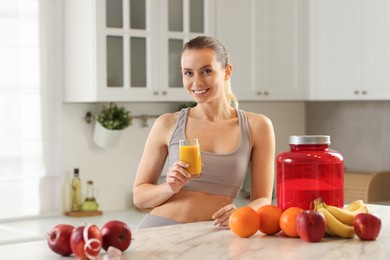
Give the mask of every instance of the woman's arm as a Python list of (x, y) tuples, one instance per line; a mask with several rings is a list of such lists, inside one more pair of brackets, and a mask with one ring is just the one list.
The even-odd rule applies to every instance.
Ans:
[(272, 195), (274, 183), (275, 147), (275, 139), (273, 126), (270, 119), (263, 115), (249, 114), (248, 117), (250, 125), (252, 141), (253, 145), (251, 157), (251, 193), (249, 206), (257, 210), (260, 207), (267, 204), (271, 204), (272, 200)]
[(168, 153), (168, 143), (176, 122), (177, 115), (170, 113), (172, 114), (164, 114), (157, 119), (152, 128), (147, 139), (144, 150), (137, 172), (133, 188), (133, 201), (136, 206), (143, 209), (148, 208), (153, 208), (163, 203), (170, 198), (182, 188), (188, 181), (189, 174), (184, 168), (188, 166), (183, 162), (178, 161), (169, 167), (165, 183), (157, 184), (157, 182), (163, 169)]

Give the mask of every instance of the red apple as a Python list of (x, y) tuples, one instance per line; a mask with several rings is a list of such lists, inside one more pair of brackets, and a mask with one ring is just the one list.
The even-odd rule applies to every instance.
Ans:
[(113, 220), (108, 222), (103, 226), (101, 230), (103, 238), (103, 248), (107, 251), (110, 246), (114, 247), (122, 251), (123, 252), (124, 251), (130, 246), (132, 235), (131, 231), (127, 224), (121, 221), (115, 220)]
[(57, 225), (49, 231), (47, 239), (48, 245), (52, 251), (60, 255), (65, 256), (72, 254), (72, 250), (70, 246), (70, 238), (71, 234), (74, 229), (74, 226), (65, 224), (61, 224)]
[(378, 237), (381, 227), (381, 219), (378, 217), (369, 213), (360, 213), (355, 217), (353, 225), (356, 235), (362, 240), (374, 240)]
[(93, 225), (80, 226), (75, 228), (72, 233), (70, 238), (70, 242), (71, 248), (75, 256), (79, 258), (86, 259), (86, 258), (91, 259), (95, 258), (99, 253), (101, 249), (102, 243), (102, 235), (100, 229), (96, 225), (92, 224)]
[(318, 242), (324, 237), (325, 233), (326, 221), (324, 215), (320, 212), (313, 210), (305, 210), (298, 214), (296, 221), (296, 228), (297, 232), (302, 239), (307, 242)]

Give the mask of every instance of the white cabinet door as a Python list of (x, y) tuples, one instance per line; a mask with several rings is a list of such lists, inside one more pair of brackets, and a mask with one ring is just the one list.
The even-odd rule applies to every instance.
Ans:
[(333, 100), (342, 99), (354, 99), (361, 87), (362, 79), (362, 6), (359, 0), (316, 0), (310, 2), (310, 62), (309, 66), (310, 84), (310, 93), (312, 98), (317, 99)]
[(239, 101), (246, 100), (304, 100), (303, 67), (303, 1), (299, 0), (244, 0), (240, 1), (230, 0), (216, 0), (216, 36), (227, 48), (230, 54), (233, 67), (232, 84), (233, 91), (236, 95)]
[(365, 91), (366, 99), (377, 100), (390, 99), (390, 0), (365, 0), (363, 3), (364, 16), (363, 33), (364, 31), (363, 40), (364, 51), (363, 54), (363, 91)]
[(310, 85), (310, 94), (313, 99), (322, 100), (347, 99), (356, 99), (355, 95), (359, 95), (362, 83), (362, 5), (360, 0), (315, 0), (310, 2), (310, 29), (309, 33), (310, 37), (310, 61), (309, 65)]
[(390, 64), (390, 2), (385, 0), (312, 0), (310, 4), (309, 18), (310, 30), (310, 51), (309, 74), (310, 94), (311, 100), (371, 100), (390, 99), (390, 75), (388, 71)]
[[(82, 1), (68, 0), (64, 2), (65, 11), (64, 18), (64, 82), (64, 100), (71, 102), (121, 101), (159, 100), (153, 89), (155, 78), (150, 76), (156, 73), (151, 65), (156, 61), (154, 51), (150, 46), (151, 42), (156, 41), (157, 29), (153, 24), (154, 15), (149, 1), (134, 0), (130, 1), (114, 0), (88, 0)], [(132, 14), (137, 14), (133, 19), (129, 19)]]
[(148, 0), (65, 0), (64, 5), (65, 10), (64, 19), (64, 86), (64, 100), (69, 102), (130, 101), (188, 101), (190, 98), (182, 87), (180, 69), (180, 56), (183, 43), (193, 37), (207, 33), (212, 35), (213, 17), (209, 11), (213, 12), (213, 0), (164, 0), (160, 1)]
[(268, 100), (303, 100), (305, 92), (304, 77), (304, 18), (304, 0), (257, 0), (255, 3), (255, 40), (256, 46), (254, 55), (255, 71), (255, 80), (257, 88), (256, 95)]
[(159, 80), (154, 76), (159, 70), (152, 65), (158, 63), (157, 50), (151, 47), (153, 42), (158, 41), (157, 33), (158, 29), (156, 26), (158, 16), (156, 10), (149, 0), (144, 1), (138, 0), (106, 0), (97, 2), (96, 30), (101, 33), (97, 36), (96, 47), (97, 45), (96, 56), (101, 58), (96, 61), (98, 67), (97, 74), (98, 79), (97, 86), (98, 92), (97, 101), (140, 101), (138, 100), (151, 101), (158, 100), (158, 92), (156, 92), (156, 86)]

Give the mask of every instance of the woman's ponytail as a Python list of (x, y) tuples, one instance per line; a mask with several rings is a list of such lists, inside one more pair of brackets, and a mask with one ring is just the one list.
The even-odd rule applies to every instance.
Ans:
[(225, 81), (225, 93), (228, 101), (234, 108), (238, 109), (238, 101), (236, 97), (232, 91), (231, 86), (231, 82), (230, 78)]

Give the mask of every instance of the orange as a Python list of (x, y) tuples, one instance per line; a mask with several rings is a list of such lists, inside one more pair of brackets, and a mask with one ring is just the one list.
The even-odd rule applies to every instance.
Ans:
[(290, 237), (299, 237), (299, 236), (296, 229), (296, 219), (298, 214), (304, 210), (298, 207), (290, 207), (282, 212), (279, 223), (281, 229), (284, 233), (286, 235)]
[(256, 210), (259, 215), (260, 219), (260, 225), (259, 230), (263, 233), (267, 235), (272, 235), (278, 233), (281, 229), (279, 223), (280, 218), (282, 214), (282, 210), (278, 207), (273, 205), (265, 205)]
[(258, 213), (252, 208), (248, 206), (244, 206), (237, 209), (230, 215), (229, 220), (229, 226), (230, 228), (237, 236), (242, 237), (249, 237), (253, 235), (258, 231), (260, 223), (260, 219)]

